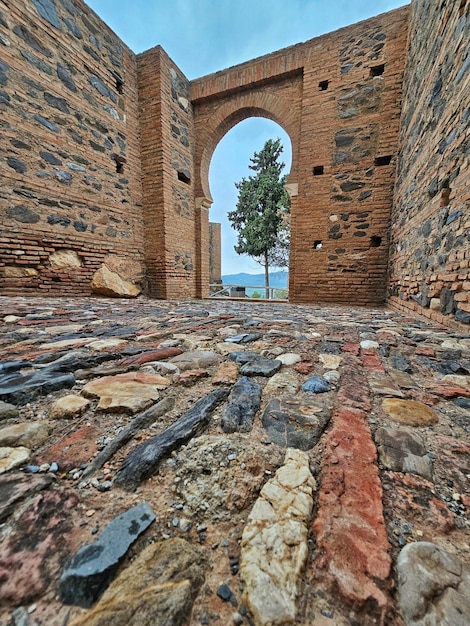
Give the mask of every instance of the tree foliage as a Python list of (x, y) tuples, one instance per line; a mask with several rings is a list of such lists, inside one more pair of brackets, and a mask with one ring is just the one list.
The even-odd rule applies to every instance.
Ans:
[(284, 187), (286, 177), (282, 174), (285, 164), (279, 159), (283, 149), (280, 138), (275, 140), (269, 139), (260, 152), (255, 152), (248, 167), (255, 173), (235, 184), (238, 191), (238, 199), (235, 210), (228, 213), (228, 218), (232, 226), (238, 233), (237, 244), (234, 248), (237, 254), (247, 254), (265, 268), (266, 287), (269, 286), (269, 266), (285, 267), (288, 265), (289, 245), (289, 225), (290, 199)]

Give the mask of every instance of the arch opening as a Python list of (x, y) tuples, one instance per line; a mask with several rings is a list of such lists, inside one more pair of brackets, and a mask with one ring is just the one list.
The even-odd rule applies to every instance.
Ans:
[[(282, 265), (271, 265), (269, 269), (271, 289), (267, 295), (264, 286), (264, 266), (247, 255), (238, 255), (233, 248), (237, 242), (237, 232), (231, 225), (227, 215), (229, 211), (235, 210), (239, 192), (234, 184), (255, 173), (248, 168), (254, 153), (261, 151), (268, 139), (280, 139), (283, 151), (279, 159), (285, 164), (282, 173), (288, 184), (293, 164), (291, 138), (284, 128), (269, 116), (258, 111), (254, 114), (245, 110), (232, 116), (221, 125), (207, 150), (211, 150), (208, 171), (208, 192), (212, 205), (209, 212), (210, 230), (210, 266), (209, 279), (211, 285), (223, 284), (226, 288), (225, 295), (266, 298), (267, 297), (288, 298), (288, 260)], [(213, 286), (212, 292), (218, 290)]]

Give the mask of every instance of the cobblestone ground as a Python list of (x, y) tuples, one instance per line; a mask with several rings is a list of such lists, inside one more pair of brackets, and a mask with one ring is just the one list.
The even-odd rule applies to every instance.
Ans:
[(207, 624), (300, 624), (304, 625), (389, 624), (469, 624), (470, 614), (468, 508), (470, 384), (470, 335), (436, 326), (384, 309), (306, 306), (242, 301), (180, 301), (14, 298), (0, 299), (0, 624), (16, 626)]

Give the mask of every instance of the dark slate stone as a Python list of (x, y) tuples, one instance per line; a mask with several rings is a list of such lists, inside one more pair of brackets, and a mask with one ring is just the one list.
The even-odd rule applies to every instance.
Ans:
[(238, 364), (242, 364), (250, 362), (254, 360), (262, 358), (258, 353), (251, 352), (247, 351), (240, 352), (232, 352), (229, 356), (229, 358)]
[(85, 171), (85, 168), (81, 165), (71, 162), (67, 163), (67, 165), (68, 168), (74, 171), (83, 172)]
[(339, 342), (332, 341), (319, 344), (318, 348), (319, 352), (321, 352), (331, 354), (338, 355), (342, 353), (342, 346)]
[(62, 389), (74, 387), (75, 382), (75, 378), (71, 373), (59, 374), (49, 368), (45, 368), (25, 375), (16, 373), (12, 375), (0, 376), (0, 399), (17, 404), (25, 404), (38, 396)]
[(453, 400), (453, 401), (455, 405), (461, 408), (465, 409), (470, 410), (470, 398), (464, 397), (458, 397)]
[(78, 232), (84, 232), (87, 230), (88, 226), (88, 225), (81, 221), (77, 221), (79, 220), (75, 221), (74, 220), (73, 225), (74, 229)]
[(53, 132), (58, 132), (59, 130), (58, 126), (55, 124), (49, 121), (40, 115), (36, 114), (35, 116), (34, 114), (34, 119), (41, 124)]
[[(10, 419), (15, 419), (19, 417), (19, 411), (15, 405), (1, 401), (0, 402), (0, 421)], [(0, 501), (3, 499), (0, 497)], [(0, 522), (2, 521), (0, 518)]]
[(72, 0), (59, 0), (63, 7), (68, 11), (70, 15), (75, 16), (77, 12), (76, 8)]
[(21, 54), (28, 62), (41, 71), (49, 75), (52, 75), (52, 68), (46, 63), (31, 53), (25, 50), (21, 50)]
[(6, 213), (9, 218), (13, 219), (18, 222), (28, 224), (33, 224), (39, 222), (40, 216), (36, 213), (30, 209), (21, 205), (16, 206), (8, 208)]
[(366, 199), (372, 195), (372, 190), (362, 191), (358, 198), (359, 201), (362, 201)]
[(223, 583), (218, 587), (217, 591), (217, 595), (221, 600), (225, 602), (229, 602), (232, 597), (233, 594), (229, 586), (225, 583)]
[(4, 523), (7, 518), (15, 511), (20, 503), (30, 496), (49, 487), (54, 480), (51, 475), (44, 474), (33, 477), (17, 472), (0, 476), (0, 523)]
[(47, 92), (45, 92), (44, 97), (47, 103), (51, 106), (59, 110), (64, 113), (68, 114), (70, 113), (67, 102), (64, 98), (61, 98)]
[(432, 480), (432, 474), (433, 468), (431, 459), (427, 456), (423, 441), (420, 435), (403, 428), (393, 426), (388, 427), (382, 427), (377, 430), (375, 434), (375, 439), (381, 464), (387, 469), (397, 472), (406, 472), (416, 474), (422, 476), (428, 480)]
[(96, 151), (103, 153), (105, 152), (105, 147), (91, 140), (89, 140), (90, 146)]
[(85, 44), (83, 47), (84, 51), (92, 57), (96, 62), (101, 63), (101, 59), (99, 55), (94, 49), (89, 46)]
[(282, 364), (280, 360), (259, 358), (257, 359), (246, 363), (241, 367), (240, 372), (243, 376), (260, 376), (269, 377), (274, 375), (280, 368)]
[(365, 186), (363, 182), (349, 181), (340, 184), (342, 190), (345, 192), (348, 192), (356, 190), (361, 188)]
[(102, 95), (111, 99), (115, 103), (117, 103), (117, 98), (116, 94), (112, 91), (96, 76), (93, 75), (88, 78), (89, 83)]
[(76, 23), (76, 22), (68, 18), (64, 18), (64, 22), (66, 25), (70, 33), (74, 35), (77, 39), (83, 39), (83, 35), (80, 29)]
[(4, 18), (2, 13), (0, 11), (0, 25), (5, 28), (8, 28), (8, 25)]
[(96, 541), (79, 549), (66, 566), (60, 578), (59, 592), (61, 600), (64, 604), (90, 607), (99, 597), (111, 582), (122, 559), (130, 547), (155, 519), (154, 513), (145, 501), (121, 514), (109, 523), (101, 533)]
[(55, 215), (52, 215), (48, 216), (47, 221), (49, 224), (54, 225), (58, 224), (66, 228), (67, 227), (69, 226), (71, 222), (70, 218), (63, 216)]
[(462, 323), (466, 324), (470, 324), (470, 313), (467, 312), (462, 310), (458, 309), (455, 314), (455, 320)]
[(341, 74), (347, 74), (351, 70), (354, 65), (353, 63), (348, 63), (344, 65), (340, 68)]
[(55, 168), (54, 171), (57, 179), (61, 182), (65, 184), (71, 184), (72, 180), (72, 175), (68, 172), (66, 172), (60, 169)]
[(58, 63), (57, 66), (57, 75), (62, 82), (69, 90), (73, 92), (77, 92), (77, 88), (73, 80), (70, 72), (64, 67)]
[(47, 48), (22, 25), (17, 25), (13, 28), (13, 32), (19, 37), (28, 45), (37, 52), (49, 58), (53, 57), (53, 53)]
[(442, 288), (440, 296), (440, 310), (444, 315), (451, 314), (456, 312), (456, 306), (454, 298), (455, 292), (447, 288)]
[(4, 104), (8, 105), (10, 103), (11, 99), (8, 93), (2, 90), (0, 90), (0, 104)]
[(354, 139), (354, 137), (350, 135), (345, 135), (341, 134), (341, 131), (335, 135), (335, 142), (337, 147), (344, 147), (349, 146), (353, 143)]
[(31, 0), (36, 9), (41, 16), (47, 21), (59, 30), (62, 30), (61, 24), (58, 17), (56, 7), (53, 0)]
[(467, 54), (466, 58), (461, 67), (455, 79), (455, 84), (458, 85), (465, 75), (470, 69), (470, 54)]
[(216, 407), (228, 397), (228, 390), (223, 388), (214, 391), (199, 400), (185, 413), (179, 418), (166, 430), (144, 442), (128, 455), (117, 472), (114, 483), (126, 489), (133, 490), (145, 479), (154, 473), (162, 459), (172, 451), (202, 430), (207, 426)]
[(320, 377), (310, 377), (302, 386), (301, 389), (304, 391), (311, 393), (322, 393), (330, 391), (330, 384), (324, 379)]
[(22, 149), (30, 151), (32, 149), (30, 145), (27, 144), (20, 140), (12, 139), (11, 138), (10, 142), (15, 148)]
[(271, 441), (283, 447), (292, 447), (302, 450), (309, 450), (315, 446), (327, 425), (330, 418), (330, 411), (326, 408), (319, 409), (318, 405), (298, 402), (292, 399), (284, 400), (273, 398), (267, 406), (263, 414), (262, 423)]
[(9, 167), (15, 170), (16, 172), (21, 174), (26, 172), (27, 169), (26, 164), (19, 159), (15, 157), (8, 157), (7, 159), (7, 163)]
[(116, 228), (112, 226), (108, 226), (106, 229), (105, 234), (110, 237), (117, 237), (118, 232)]
[(225, 342), (232, 343), (243, 344), (252, 342), (258, 340), (263, 336), (260, 334), (255, 334), (243, 333), (238, 335), (225, 339)]
[(445, 225), (450, 225), (451, 223), (455, 221), (463, 215), (462, 211), (458, 210), (455, 211), (449, 214), (446, 220)]
[(40, 151), (39, 155), (40, 154), (41, 158), (52, 165), (61, 165), (62, 161), (59, 159), (53, 154), (49, 152), (41, 151)]
[(411, 368), (410, 364), (406, 358), (400, 355), (395, 355), (391, 357), (390, 358), (393, 367), (398, 370), (401, 371), (409, 373), (412, 372), (412, 368)]
[(233, 387), (223, 414), (221, 425), (224, 432), (228, 433), (235, 432), (248, 432), (252, 429), (254, 418), (260, 406), (261, 396), (261, 388), (258, 384), (243, 375)]

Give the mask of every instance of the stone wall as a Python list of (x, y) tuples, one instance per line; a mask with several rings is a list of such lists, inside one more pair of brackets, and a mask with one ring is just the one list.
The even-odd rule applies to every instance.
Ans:
[(406, 73), (401, 128), (401, 140), (391, 233), (392, 241), (390, 259), (390, 304), (403, 310), (412, 310), (447, 324), (452, 321), (470, 323), (470, 59), (469, 51), (470, 2), (463, 0), (432, 2), (428, 0), (415, 0), (412, 5), (409, 55)]
[(2, 293), (89, 294), (92, 277), (105, 260), (109, 268), (134, 282), (141, 283), (143, 276), (143, 239), (136, 57), (105, 24), (80, 0), (9, 0), (7, 4), (0, 2), (0, 285)]
[(210, 160), (218, 142), (227, 131), (245, 117), (262, 116), (278, 122), (291, 137), (293, 156), (292, 168), (288, 180), (291, 197), (291, 252), (289, 297), (292, 302), (331, 302), (376, 305), (385, 301), (391, 209), (398, 140), (401, 94), (408, 26), (408, 7), (394, 11), (218, 73), (191, 82), (191, 98), (194, 108), (196, 147), (195, 159), (196, 193), (209, 205), (211, 201), (208, 178)]
[(209, 276), (210, 284), (222, 283), (221, 252), (221, 244), (222, 240), (221, 233), (221, 224), (212, 222), (209, 225), (209, 255), (210, 259), (209, 264)]

